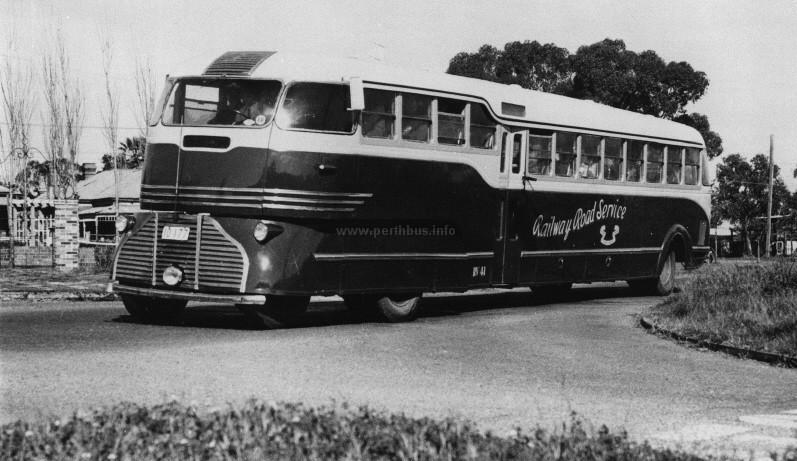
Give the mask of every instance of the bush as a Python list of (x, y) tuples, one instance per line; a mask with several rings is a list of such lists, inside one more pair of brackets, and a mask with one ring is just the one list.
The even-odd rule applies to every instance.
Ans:
[(652, 309), (651, 316), (662, 327), (698, 339), (740, 347), (749, 347), (756, 350), (797, 356), (797, 260), (781, 259), (772, 262), (754, 263), (743, 265), (711, 265), (703, 267), (687, 279), (681, 291), (668, 297), (664, 303)]
[(454, 459), (489, 460), (498, 459), (583, 460), (698, 460), (695, 456), (679, 452), (655, 449), (646, 443), (640, 444), (629, 441), (624, 431), (616, 435), (603, 426), (597, 433), (590, 433), (576, 416), (555, 434), (539, 428), (527, 433), (517, 430), (507, 438), (477, 431), (472, 423), (453, 419), (437, 420), (376, 412), (365, 407), (355, 409), (307, 408), (299, 404), (268, 404), (252, 399), (240, 408), (230, 406), (224, 409), (206, 412), (175, 402), (148, 407), (127, 403), (85, 414), (76, 413), (65, 421), (56, 420), (35, 424), (20, 421), (3, 426), (0, 438), (0, 459), (83, 459), (108, 460), (203, 459), (348, 459), (421, 460)]
[(113, 264), (113, 258), (115, 250), (115, 246), (105, 245), (98, 246), (94, 247), (95, 272), (107, 272), (111, 271)]

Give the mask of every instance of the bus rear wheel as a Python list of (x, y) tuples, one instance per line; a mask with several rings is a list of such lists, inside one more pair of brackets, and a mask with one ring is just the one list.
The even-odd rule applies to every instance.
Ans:
[(253, 325), (260, 328), (274, 329), (294, 325), (306, 311), (310, 300), (310, 296), (293, 296), (267, 295), (265, 305), (249, 305), (239, 304), (237, 306), (249, 319)]
[(381, 318), (391, 323), (408, 322), (417, 318), (421, 296), (418, 294), (404, 294), (390, 294), (377, 297), (376, 302), (376, 310)]
[(665, 296), (670, 294), (674, 291), (675, 287), (676, 257), (675, 252), (670, 251), (664, 259), (661, 266), (658, 270), (658, 276), (653, 278), (633, 280), (628, 281), (630, 287), (639, 294)]
[(145, 296), (126, 294), (122, 294), (121, 297), (123, 304), (130, 315), (136, 319), (144, 322), (165, 323), (170, 323), (177, 319), (187, 304), (187, 300), (154, 298)]

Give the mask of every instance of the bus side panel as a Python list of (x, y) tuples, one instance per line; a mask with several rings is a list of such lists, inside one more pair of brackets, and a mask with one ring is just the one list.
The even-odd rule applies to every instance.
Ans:
[[(668, 231), (675, 226), (682, 226), (688, 232), (680, 237), (689, 248), (699, 239), (700, 221), (708, 220), (699, 204), (690, 198), (551, 192), (529, 192), (531, 198), (525, 212), (531, 221), (521, 224), (523, 245), (520, 283), (551, 283), (559, 281), (572, 281), (613, 280), (653, 276), (656, 272), (658, 259)], [(663, 190), (663, 195), (672, 193)]]

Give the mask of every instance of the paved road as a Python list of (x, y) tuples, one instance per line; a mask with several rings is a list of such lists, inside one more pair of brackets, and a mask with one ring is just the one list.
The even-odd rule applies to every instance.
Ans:
[[(418, 415), (467, 417), (501, 434), (516, 425), (554, 427), (575, 411), (597, 425), (624, 426), (634, 438), (651, 438), (665, 443), (735, 441), (769, 446), (797, 442), (786, 411), (797, 409), (797, 371), (688, 348), (652, 335), (637, 327), (634, 315), (658, 299), (632, 297), (624, 284), (577, 287), (566, 301), (554, 304), (536, 304), (526, 291), (426, 298), (422, 317), (412, 324), (357, 323), (339, 302), (313, 303), (305, 322), (297, 328), (268, 331), (251, 330), (245, 317), (232, 307), (206, 304), (189, 305), (181, 326), (157, 326), (134, 323), (119, 302), (74, 303), (5, 303), (0, 309), (0, 422), (56, 414), (125, 400), (154, 404), (173, 397), (210, 405), (238, 402), (252, 396), (268, 400), (329, 404), (332, 400)], [(765, 423), (779, 414), (787, 421), (786, 426)]]

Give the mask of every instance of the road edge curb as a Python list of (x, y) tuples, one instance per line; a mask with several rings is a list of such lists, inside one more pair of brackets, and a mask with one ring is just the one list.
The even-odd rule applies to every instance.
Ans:
[(115, 293), (92, 292), (82, 292), (78, 291), (70, 292), (47, 292), (25, 291), (10, 291), (8, 292), (0, 292), (0, 300), (9, 301), (18, 300), (44, 302), (55, 301), (112, 301), (120, 299)]
[(759, 351), (747, 348), (741, 348), (733, 346), (715, 343), (691, 337), (663, 328), (659, 326), (640, 315), (639, 318), (639, 325), (652, 333), (663, 335), (678, 341), (687, 342), (714, 351), (723, 352), (741, 358), (749, 358), (766, 363), (783, 366), (789, 368), (797, 368), (797, 357), (793, 357), (784, 355)]

